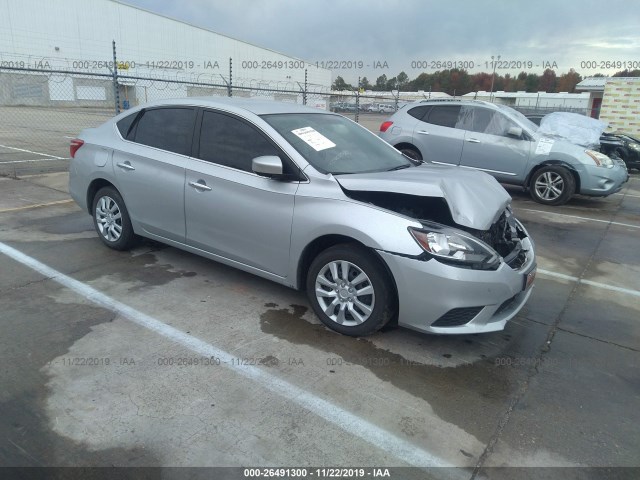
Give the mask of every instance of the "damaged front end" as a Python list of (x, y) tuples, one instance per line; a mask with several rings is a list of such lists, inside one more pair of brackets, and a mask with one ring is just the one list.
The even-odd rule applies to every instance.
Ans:
[(497, 270), (502, 261), (515, 270), (519, 270), (527, 261), (527, 252), (534, 248), (523, 225), (515, 219), (509, 205), (486, 230), (477, 229), (455, 223), (449, 206), (444, 198), (420, 196), (387, 192), (355, 191), (344, 190), (346, 195), (353, 199), (395, 212), (414, 219), (422, 223), (422, 228), (409, 228), (410, 233), (424, 251), (423, 258), (433, 258), (443, 263), (476, 270)]

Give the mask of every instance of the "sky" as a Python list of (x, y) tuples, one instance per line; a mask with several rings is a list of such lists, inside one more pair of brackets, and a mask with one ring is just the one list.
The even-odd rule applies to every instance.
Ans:
[[(332, 67), (334, 80), (338, 74), (351, 84), (364, 75), (372, 83), (383, 73), (389, 78), (403, 71), (412, 79), (423, 72), (431, 73), (456, 64), (436, 62), (460, 62), (472, 73), (483, 71), (490, 73), (495, 64), (498, 73), (542, 73), (547, 65), (559, 75), (573, 68), (584, 77), (598, 73), (611, 74), (626, 67), (640, 69), (640, 3), (635, 0), (319, 0), (234, 0), (230, 1), (198, 0), (123, 0), (123, 2), (311, 62)], [(497, 60), (499, 54), (500, 63), (490, 64), (492, 55)]]

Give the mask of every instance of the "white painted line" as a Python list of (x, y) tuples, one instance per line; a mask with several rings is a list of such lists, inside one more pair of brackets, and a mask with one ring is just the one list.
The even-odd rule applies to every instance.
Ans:
[(72, 139), (74, 139), (78, 137), (70, 136), (63, 136), (63, 138)]
[[(257, 367), (248, 365), (232, 367), (233, 371), (253, 381), (261, 386), (310, 411), (333, 425), (413, 466), (420, 467), (449, 467), (453, 465), (433, 454), (401, 438), (338, 406)], [(108, 296), (88, 285), (72, 278), (5, 244), (0, 241), (0, 252), (18, 262), (71, 290), (100, 306), (110, 310), (138, 325), (154, 332), (203, 356), (209, 357), (213, 356), (217, 357), (228, 366), (232, 364), (234, 356), (230, 354), (122, 303)]]
[(55, 158), (60, 159), (62, 159), (62, 157), (58, 157), (53, 155), (41, 153), (15, 147), (6, 146), (4, 145), (0, 145), (0, 147), (29, 153), (42, 156)]
[(604, 223), (621, 226), (632, 228), (636, 228), (640, 229), (640, 225), (635, 225), (605, 220), (591, 218), (579, 216), (565, 214), (552, 212), (533, 209), (521, 208), (516, 208), (516, 210), (520, 210), (551, 215), (561, 216), (571, 218), (589, 221)]
[(0, 165), (8, 164), (25, 163), (38, 162), (57, 161), (66, 160), (70, 160), (70, 158), (66, 158), (57, 157), (53, 158), (33, 159), (24, 160), (4, 161), (0, 161)]
[(46, 207), (74, 202), (74, 199), (65, 199), (67, 200), (62, 200), (49, 202), (45, 203), (33, 204), (23, 206), (4, 209), (0, 209), (0, 213), (5, 213), (18, 211), (30, 209)]
[(537, 272), (544, 275), (558, 278), (592, 286), (633, 296), (640, 297), (640, 291), (619, 287), (614, 286), (602, 283), (584, 279), (556, 272), (554, 272), (542, 269), (538, 269)]
[(636, 195), (625, 193), (617, 193), (613, 195), (618, 195), (627, 197), (640, 198), (640, 195)]

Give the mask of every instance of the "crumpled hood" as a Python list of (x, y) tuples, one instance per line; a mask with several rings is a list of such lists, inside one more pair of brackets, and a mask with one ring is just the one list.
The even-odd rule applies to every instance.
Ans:
[(501, 185), (491, 176), (482, 172), (456, 167), (428, 164), (423, 164), (418, 167), (386, 172), (341, 175), (334, 177), (343, 188), (350, 191), (390, 192), (419, 196), (444, 198), (448, 205), (453, 219), (457, 224), (480, 230), (487, 230), (499, 217), (511, 201), (511, 197)]

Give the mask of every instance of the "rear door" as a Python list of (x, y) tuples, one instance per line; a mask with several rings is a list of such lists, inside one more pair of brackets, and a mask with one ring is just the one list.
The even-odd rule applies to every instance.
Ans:
[(185, 165), (190, 154), (196, 115), (196, 109), (189, 107), (162, 107), (144, 110), (133, 125), (125, 132), (127, 137), (123, 144), (123, 148), (114, 150), (113, 165), (117, 182), (117, 187), (122, 195), (130, 215), (136, 224), (150, 234), (181, 242), (185, 240), (184, 193)]
[[(295, 196), (299, 183), (299, 172), (291, 160), (258, 128), (246, 120), (230, 114), (207, 109), (202, 112), (201, 124), (196, 133), (196, 151), (193, 158), (189, 159), (186, 174), (185, 208), (186, 212), (186, 234), (188, 244), (200, 249), (282, 277), (286, 276), (289, 265), (289, 249)], [(297, 180), (288, 181), (266, 178), (252, 172), (251, 162), (254, 157), (276, 154), (283, 160), (285, 171)]]
[(511, 136), (508, 132), (510, 127), (520, 127), (515, 122), (499, 111), (479, 106), (464, 106), (461, 112), (458, 128), (464, 128), (465, 135), (462, 155), (461, 166), (482, 170), (495, 176), (498, 180), (510, 183), (518, 183), (523, 179), (530, 152), (532, 142), (528, 138), (525, 133), (518, 137)]
[(456, 165), (460, 162), (463, 147), (464, 131), (456, 129), (457, 122), (461, 107), (460, 105), (436, 105), (429, 108), (414, 128), (413, 138), (416, 145), (422, 153), (424, 159), (437, 163)]

